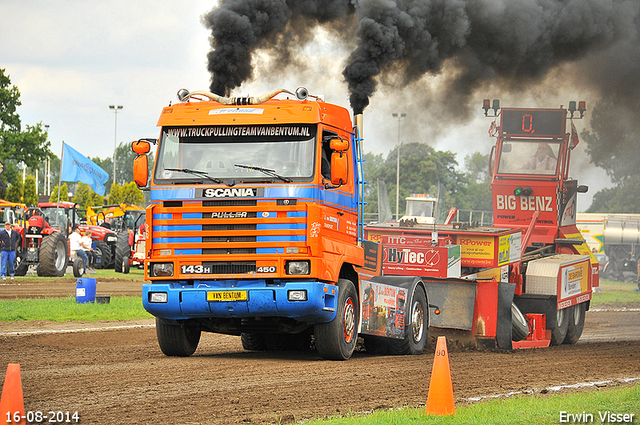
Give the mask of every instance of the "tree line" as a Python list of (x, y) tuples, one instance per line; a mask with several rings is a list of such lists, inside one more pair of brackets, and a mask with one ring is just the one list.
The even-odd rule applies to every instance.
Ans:
[[(128, 144), (120, 144), (116, 149), (116, 181), (110, 173), (105, 186), (110, 189), (110, 193), (104, 197), (96, 194), (89, 185), (79, 182), (62, 183), (60, 191), (58, 187), (61, 159), (51, 151), (51, 145), (47, 138), (47, 128), (41, 123), (32, 126), (27, 124), (23, 127), (16, 107), (21, 106), (20, 93), (17, 87), (11, 84), (9, 76), (5, 74), (5, 69), (0, 69), (0, 160), (4, 164), (0, 178), (0, 199), (37, 206), (39, 197), (37, 192), (46, 193), (47, 178), (46, 162), (49, 162), (50, 175), (49, 186), (53, 186), (49, 199), (52, 203), (57, 201), (59, 191), (61, 201), (74, 201), (83, 207), (110, 204), (129, 203), (144, 206), (145, 202), (144, 195), (133, 182), (133, 161), (136, 155), (131, 150)], [(113, 158), (88, 158), (105, 170), (113, 170)], [(69, 199), (68, 192), (73, 191), (73, 197)], [(38, 179), (36, 185), (36, 174)]]
[[(372, 214), (378, 211), (377, 180), (385, 181), (392, 212), (396, 207), (395, 197), (398, 154), (400, 148), (400, 177), (398, 211), (404, 212), (405, 204), (404, 198), (413, 193), (439, 195), (442, 212), (453, 206), (462, 209), (491, 211), (491, 205), (488, 155), (477, 153), (465, 157), (463, 167), (457, 162), (456, 154), (450, 151), (437, 151), (424, 143), (413, 142), (397, 146), (386, 155), (365, 154), (364, 171), (366, 180), (370, 183), (365, 190), (366, 212)], [(637, 158), (637, 149), (640, 139), (640, 128), (635, 124), (640, 105), (640, 98), (632, 108), (620, 106), (612, 95), (597, 102), (591, 113), (590, 129), (582, 131), (581, 136), (592, 164), (604, 169), (616, 186), (596, 192), (589, 212), (640, 213), (640, 186), (640, 169)], [(16, 110), (21, 104), (19, 90), (11, 82), (4, 69), (0, 69), (0, 160), (5, 164), (0, 178), (0, 198), (32, 204), (35, 198), (35, 170), (38, 169), (38, 187), (45, 187), (44, 159), (50, 159), (51, 184), (57, 184), (60, 170), (60, 158), (51, 152), (45, 128), (41, 123), (23, 126)], [(118, 203), (122, 200), (138, 200), (142, 194), (132, 189), (134, 154), (126, 143), (116, 147), (117, 173), (115, 181), (111, 175), (105, 186), (112, 189), (108, 197), (98, 197), (88, 186), (81, 183), (71, 183), (67, 189), (72, 188), (79, 203), (97, 205), (101, 202)], [(113, 159), (89, 158), (106, 171), (113, 169)], [(22, 173), (30, 174), (22, 184)], [(68, 192), (63, 184), (61, 198)]]

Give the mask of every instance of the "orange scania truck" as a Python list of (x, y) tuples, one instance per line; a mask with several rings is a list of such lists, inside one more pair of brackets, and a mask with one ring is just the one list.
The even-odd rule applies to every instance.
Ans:
[[(430, 327), (468, 332), (479, 346), (506, 349), (548, 345), (550, 338), (544, 323), (565, 333), (554, 342), (563, 343), (569, 319), (560, 324), (555, 312), (589, 300), (592, 280), (589, 256), (554, 247), (579, 244), (571, 234), (539, 233), (539, 227), (529, 228), (533, 214), (513, 214), (519, 218), (502, 227), (470, 228), (453, 223), (442, 225), (413, 223), (407, 228), (400, 222), (363, 226), (364, 185), (361, 144), (361, 117), (357, 115), (355, 127), (346, 108), (327, 103), (300, 87), (295, 93), (280, 89), (261, 97), (237, 98), (223, 97), (207, 92), (178, 91), (179, 102), (164, 108), (159, 120), (160, 138), (135, 141), (134, 181), (151, 195), (146, 214), (144, 308), (156, 317), (158, 345), (167, 356), (189, 356), (196, 350), (202, 331), (239, 335), (246, 350), (278, 350), (314, 347), (324, 359), (346, 360), (351, 357), (360, 335), (368, 353), (420, 354), (427, 344)], [(538, 275), (523, 276), (526, 263), (534, 258), (542, 266), (551, 264), (562, 273), (546, 277), (542, 295), (531, 285)], [(570, 328), (575, 342), (581, 332), (585, 307), (575, 312), (579, 322)], [(553, 176), (537, 179), (543, 186), (567, 177), (555, 170)], [(569, 298), (560, 298), (555, 291), (564, 282), (572, 285)], [(153, 172), (148, 174), (148, 155), (152, 144), (157, 144)], [(509, 149), (505, 138), (496, 145), (505, 158)], [(501, 169), (493, 170), (495, 188), (500, 187)], [(537, 208), (536, 197), (544, 191), (534, 186), (532, 209)], [(544, 215), (534, 222), (558, 226)], [(516, 174), (517, 183), (526, 185), (527, 175)], [(511, 205), (512, 195), (505, 192), (500, 199)], [(546, 256), (546, 252), (566, 252), (565, 257)]]
[[(378, 245), (363, 241), (363, 197), (360, 140), (347, 109), (325, 102), (301, 88), (295, 94), (281, 89), (259, 98), (228, 98), (205, 92), (178, 92), (180, 102), (164, 108), (157, 125), (162, 127), (152, 176), (147, 176), (147, 153), (153, 140), (139, 140), (131, 146), (138, 155), (133, 166), (136, 183), (150, 191), (151, 202), (146, 212), (148, 228), (146, 243), (145, 279), (152, 281), (143, 287), (144, 308), (156, 317), (158, 343), (166, 355), (189, 356), (195, 351), (202, 331), (240, 335), (244, 348), (254, 350), (308, 346), (312, 339), (318, 353), (325, 359), (349, 359), (356, 345), (360, 319), (360, 272), (372, 277), (380, 273)], [(393, 336), (404, 351), (421, 351), (426, 342), (426, 297), (418, 278), (402, 278), (393, 285), (420, 300), (417, 317), (418, 337), (405, 333)]]

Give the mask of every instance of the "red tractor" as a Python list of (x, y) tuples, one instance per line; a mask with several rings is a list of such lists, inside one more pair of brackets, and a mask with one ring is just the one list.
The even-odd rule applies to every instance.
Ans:
[(40, 203), (37, 208), (29, 208), (25, 214), (24, 227), (18, 229), (23, 239), (23, 244), (17, 255), (16, 275), (25, 275), (30, 265), (36, 265), (38, 276), (63, 276), (66, 270), (67, 265), (72, 262), (74, 267), (74, 276), (78, 277), (82, 275), (86, 266), (80, 262), (72, 260), (69, 255), (68, 237), (73, 228), (79, 224), (80, 230), (91, 230), (97, 267), (112, 259), (113, 248), (108, 245), (115, 245), (116, 237), (115, 232), (96, 226), (80, 225), (80, 215), (76, 204), (69, 202), (61, 202), (59, 203)]

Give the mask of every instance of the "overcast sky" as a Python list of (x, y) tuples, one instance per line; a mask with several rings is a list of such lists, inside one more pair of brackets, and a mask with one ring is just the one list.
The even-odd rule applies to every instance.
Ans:
[[(63, 141), (86, 156), (105, 158), (113, 156), (114, 144), (127, 143), (142, 137), (157, 137), (159, 132), (155, 126), (162, 108), (175, 100), (178, 89), (208, 90), (210, 77), (206, 67), (206, 56), (209, 49), (209, 32), (201, 22), (201, 16), (215, 7), (216, 1), (196, 1), (138, 0), (67, 1), (1, 0), (0, 5), (0, 66), (20, 90), (22, 106), (18, 110), (23, 125), (48, 124), (52, 152), (60, 156)], [(465, 155), (478, 151), (486, 155), (495, 141), (486, 134), (491, 120), (483, 118), (480, 95), (476, 113), (466, 122), (434, 129), (422, 112), (411, 107), (410, 99), (416, 86), (399, 91), (382, 85), (365, 111), (364, 132), (364, 151), (386, 155), (398, 141), (398, 121), (390, 117), (393, 112), (407, 113), (400, 125), (400, 141), (428, 143), (436, 149), (455, 152), (461, 166)], [(341, 74), (350, 48), (320, 30), (313, 44), (298, 51), (308, 66), (298, 72), (262, 74), (258, 65), (255, 81), (246, 84), (233, 95), (260, 95), (279, 87), (293, 91), (299, 86), (306, 86), (312, 94), (324, 95), (326, 101), (349, 107), (347, 87)], [(581, 196), (579, 210), (585, 210), (591, 202), (591, 196), (608, 182), (603, 171), (589, 165), (582, 143), (574, 154), (575, 162), (583, 165), (572, 168), (580, 183), (590, 185), (589, 195)], [(597, 99), (575, 97), (575, 90), (568, 95), (556, 86), (547, 104), (539, 104), (540, 96), (511, 94), (511, 98), (502, 98), (503, 106), (557, 107), (571, 100), (585, 100), (592, 107)], [(279, 69), (267, 58), (257, 58), (264, 68)], [(123, 105), (117, 116), (117, 133), (115, 126), (115, 113), (108, 105)], [(576, 124), (581, 131), (589, 122), (585, 120)], [(437, 84), (436, 78), (426, 84)]]

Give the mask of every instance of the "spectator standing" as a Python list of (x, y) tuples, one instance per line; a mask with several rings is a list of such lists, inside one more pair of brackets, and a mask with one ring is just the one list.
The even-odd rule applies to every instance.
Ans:
[(16, 249), (21, 241), (21, 236), (17, 231), (13, 230), (10, 222), (6, 222), (4, 229), (0, 233), (0, 247), (1, 251), (0, 256), (0, 273), (2, 280), (6, 280), (7, 272), (10, 276), (10, 280), (14, 280), (15, 272)]
[(95, 273), (94, 266), (95, 261), (94, 256), (92, 245), (92, 241), (91, 237), (92, 233), (91, 230), (86, 230), (83, 235), (81, 239), (81, 249), (86, 253), (88, 258), (88, 262), (85, 266), (87, 273)]

